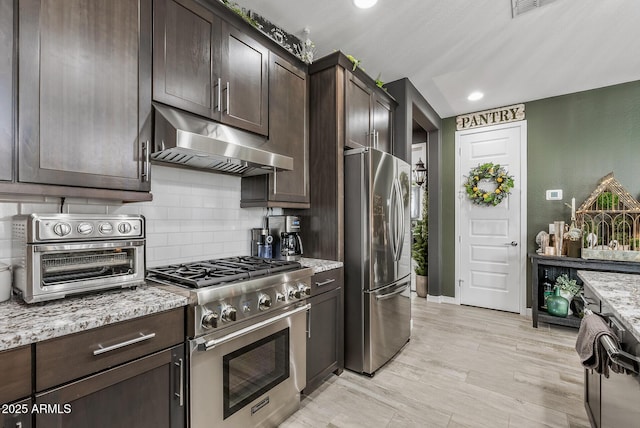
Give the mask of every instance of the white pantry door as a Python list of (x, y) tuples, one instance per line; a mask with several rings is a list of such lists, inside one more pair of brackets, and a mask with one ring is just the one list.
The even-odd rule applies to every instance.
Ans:
[[(458, 156), (456, 166), (456, 237), (456, 258), (457, 300), (462, 304), (520, 313), (524, 313), (526, 304), (526, 193), (526, 121), (511, 123), (456, 132), (456, 148)], [(473, 204), (466, 194), (463, 184), (472, 168), (488, 162), (502, 165), (514, 179), (514, 186), (508, 196), (498, 206), (485, 206)]]

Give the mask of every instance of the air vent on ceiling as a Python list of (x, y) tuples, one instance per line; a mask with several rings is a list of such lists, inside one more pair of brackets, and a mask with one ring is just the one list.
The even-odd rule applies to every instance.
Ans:
[(553, 2), (555, 0), (511, 0), (512, 8), (512, 17), (514, 18), (517, 16), (535, 9), (546, 5)]

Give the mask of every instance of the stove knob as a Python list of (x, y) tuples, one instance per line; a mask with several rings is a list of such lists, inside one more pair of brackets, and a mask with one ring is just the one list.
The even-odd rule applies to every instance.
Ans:
[(222, 310), (222, 317), (221, 315), (222, 320), (227, 322), (232, 321), (236, 321), (236, 318), (237, 312), (235, 308), (231, 306), (228, 306)]
[(258, 305), (259, 309), (263, 311), (269, 309), (271, 306), (271, 298), (267, 295), (261, 295), (258, 301)]
[(57, 223), (53, 226), (53, 230), (55, 234), (61, 237), (68, 235), (71, 231), (71, 227), (68, 223), (60, 222), (61, 223)]
[(92, 224), (85, 222), (83, 222), (77, 225), (77, 232), (82, 235), (88, 235), (92, 233), (94, 228)]
[(216, 328), (219, 316), (218, 313), (214, 312), (208, 314), (203, 317), (202, 322), (202, 326), (207, 329), (212, 328)]
[(300, 294), (300, 290), (298, 289), (293, 288), (289, 288), (288, 293), (288, 297), (290, 300), (295, 299), (293, 298), (299, 299), (301, 295)]
[(276, 301), (279, 302), (284, 302), (286, 299), (285, 295), (279, 292), (276, 292)]
[(299, 283), (298, 286), (298, 288), (300, 292), (300, 294), (304, 294), (308, 296), (311, 294), (311, 287), (308, 285), (303, 283)]

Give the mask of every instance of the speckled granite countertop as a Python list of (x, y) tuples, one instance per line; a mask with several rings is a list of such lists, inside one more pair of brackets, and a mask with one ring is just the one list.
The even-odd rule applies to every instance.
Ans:
[(299, 261), (303, 267), (308, 267), (313, 268), (314, 274), (322, 272), (339, 268), (343, 266), (343, 262), (327, 260), (308, 258), (303, 257)]
[(585, 271), (581, 270), (577, 272), (579, 278), (605, 303), (609, 306), (615, 315), (635, 338), (640, 342), (640, 275), (636, 274), (611, 273), (607, 272), (591, 271)]
[(16, 297), (4, 302), (0, 303), (0, 351), (102, 326), (184, 306), (188, 303), (188, 298), (152, 285), (145, 285), (134, 289), (120, 289), (48, 302), (27, 305)]

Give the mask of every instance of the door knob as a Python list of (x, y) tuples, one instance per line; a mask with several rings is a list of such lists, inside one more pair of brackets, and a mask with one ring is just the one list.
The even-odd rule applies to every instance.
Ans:
[(513, 241), (509, 243), (506, 243), (503, 245), (508, 246), (512, 246), (514, 247), (518, 245), (519, 244), (515, 241)]

